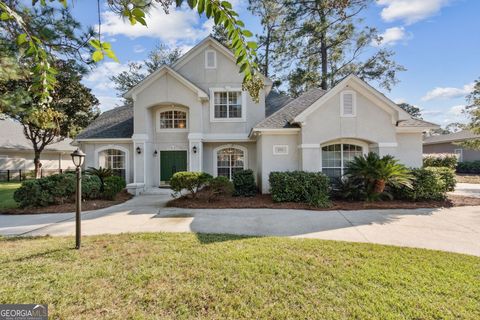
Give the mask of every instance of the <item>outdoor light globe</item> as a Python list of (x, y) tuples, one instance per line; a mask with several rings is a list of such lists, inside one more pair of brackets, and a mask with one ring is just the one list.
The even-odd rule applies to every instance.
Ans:
[(85, 158), (85, 153), (84, 153), (78, 148), (73, 152), (71, 154), (72, 160), (74, 164), (77, 168), (82, 166), (84, 158)]

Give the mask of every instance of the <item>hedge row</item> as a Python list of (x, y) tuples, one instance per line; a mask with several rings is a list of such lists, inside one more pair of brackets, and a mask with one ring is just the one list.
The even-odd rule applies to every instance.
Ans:
[[(14, 194), (14, 199), (22, 208), (27, 207), (42, 207), (69, 202), (73, 202), (76, 189), (76, 178), (75, 174), (67, 173), (54, 175), (40, 179), (23, 181), (21, 187), (16, 190)], [(90, 175), (82, 175), (82, 199), (96, 199), (100, 198), (113, 199), (119, 192), (125, 188), (125, 180), (116, 176), (109, 177), (105, 179), (105, 191), (100, 193), (101, 185), (100, 179), (96, 176)]]
[(447, 167), (453, 169), (457, 168), (458, 159), (457, 155), (453, 154), (427, 154), (429, 155), (424, 155), (423, 160), (423, 167)]
[(457, 166), (457, 172), (460, 173), (479, 174), (480, 174), (480, 161), (473, 161), (469, 162), (459, 162)]

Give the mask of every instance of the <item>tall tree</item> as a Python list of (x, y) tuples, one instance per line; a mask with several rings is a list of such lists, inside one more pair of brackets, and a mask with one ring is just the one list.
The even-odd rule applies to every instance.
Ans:
[(422, 117), (420, 108), (417, 107), (413, 105), (406, 103), (399, 103), (397, 105), (408, 113), (414, 118), (419, 119), (423, 119)]
[[(474, 87), (471, 93), (466, 97), (467, 105), (465, 111), (468, 115), (470, 119), (467, 128), (471, 130), (475, 134), (480, 135), (480, 78), (474, 81)], [(475, 139), (463, 143), (463, 146), (471, 149), (480, 150), (480, 139)]]
[(297, 94), (315, 86), (319, 86), (326, 90), (330, 88), (346, 76), (352, 73), (367, 81), (377, 81), (383, 88), (390, 89), (397, 81), (396, 73), (405, 69), (393, 61), (393, 52), (380, 46), (374, 47), (382, 40), (375, 28), (367, 27), (362, 27), (363, 21), (361, 17), (372, 0), (285, 0), (281, 26), (278, 33), (282, 36), (275, 57), (276, 61), (292, 71), (287, 77), (296, 80), (295, 85), (291, 91)]
[[(121, 72), (120, 74), (110, 77), (110, 80), (114, 82), (115, 88), (118, 92), (118, 96), (121, 96), (132, 88), (147, 76), (155, 71), (163, 65), (171, 65), (183, 54), (179, 48), (170, 49), (165, 44), (158, 44), (153, 50), (149, 52), (147, 58), (143, 63), (133, 62), (128, 63), (129, 70)], [(127, 99), (127, 103), (131, 103), (131, 101)]]

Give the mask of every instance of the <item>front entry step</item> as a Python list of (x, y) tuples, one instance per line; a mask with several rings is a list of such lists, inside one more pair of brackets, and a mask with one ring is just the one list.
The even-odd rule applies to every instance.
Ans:
[(143, 195), (170, 195), (174, 192), (169, 188), (166, 188), (152, 187), (150, 188), (146, 188), (146, 190), (140, 193)]

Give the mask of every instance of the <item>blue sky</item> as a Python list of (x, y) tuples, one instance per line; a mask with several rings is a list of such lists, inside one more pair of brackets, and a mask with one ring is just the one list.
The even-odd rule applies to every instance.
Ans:
[[(465, 101), (465, 96), (471, 89), (473, 81), (480, 77), (480, 20), (478, 16), (480, 9), (480, 0), (376, 0), (365, 13), (365, 24), (376, 27), (384, 36), (384, 45), (396, 52), (395, 60), (408, 69), (399, 75), (400, 82), (390, 92), (379, 89), (396, 102), (407, 102), (421, 107), (425, 119), (443, 125), (456, 121), (465, 121), (465, 117), (461, 114)], [(212, 23), (189, 9), (173, 10), (166, 16), (161, 9), (154, 10), (148, 18), (148, 28), (139, 25), (133, 27), (105, 9), (102, 13), (102, 33), (105, 40), (110, 40), (121, 63), (109, 61), (103, 62), (85, 78), (84, 83), (91, 88), (100, 101), (102, 110), (110, 109), (121, 102), (107, 77), (125, 70), (128, 61), (142, 61), (148, 52), (158, 43), (164, 43), (173, 47), (177, 46), (186, 51), (211, 32)], [(83, 25), (97, 25), (98, 17), (93, 12), (93, 1), (78, 1), (74, 2), (73, 13)], [(254, 17), (246, 10), (247, 0), (231, 1), (248, 28), (255, 33), (260, 32), (261, 28), (258, 18)]]

